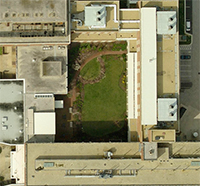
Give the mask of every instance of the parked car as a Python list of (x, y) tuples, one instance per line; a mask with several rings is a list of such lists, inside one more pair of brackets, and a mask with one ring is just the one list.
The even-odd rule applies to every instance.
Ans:
[(191, 59), (191, 56), (189, 55), (182, 55), (181, 54), (180, 59)]
[(186, 31), (188, 31), (189, 33), (191, 26), (191, 25), (190, 21), (187, 21), (186, 24)]

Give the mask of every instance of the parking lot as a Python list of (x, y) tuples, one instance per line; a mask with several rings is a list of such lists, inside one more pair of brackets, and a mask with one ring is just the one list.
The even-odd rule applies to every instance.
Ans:
[[(192, 59), (180, 59), (180, 73), (181, 83), (189, 83), (190, 86), (181, 90), (180, 100), (180, 104), (187, 109), (185, 113), (183, 115), (180, 121), (181, 131), (181, 140), (186, 141), (199, 141), (200, 139), (200, 59), (199, 61), (200, 53), (200, 31), (199, 22), (200, 16), (196, 16), (200, 14), (200, 1), (194, 0), (196, 1), (192, 1), (193, 5), (191, 10), (190, 10), (193, 24), (191, 24), (192, 28), (193, 37), (192, 41), (193, 41), (191, 45), (181, 45), (180, 48), (180, 56), (183, 55), (190, 55)], [(198, 136), (196, 137), (195, 138), (193, 134), (194, 132), (198, 132)]]
[[(192, 74), (191, 70), (192, 56), (191, 59), (180, 59), (180, 71), (181, 83), (186, 82), (191, 82), (191, 72)], [(180, 46), (180, 57), (181, 55), (188, 56), (188, 55), (191, 56), (191, 46)]]

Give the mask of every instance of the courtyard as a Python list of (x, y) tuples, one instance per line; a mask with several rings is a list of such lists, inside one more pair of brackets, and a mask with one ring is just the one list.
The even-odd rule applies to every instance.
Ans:
[[(104, 136), (111, 133), (115, 132), (121, 129), (125, 123), (126, 113), (126, 94), (124, 90), (119, 86), (120, 82), (120, 78), (122, 74), (125, 70), (125, 62), (121, 56), (106, 55), (101, 57), (105, 64), (105, 74), (99, 82), (86, 84), (84, 86), (84, 94), (82, 110), (82, 123), (84, 132), (92, 136)], [(90, 62), (82, 69), (87, 68), (87, 65), (91, 66)], [(96, 61), (91, 61), (95, 65)]]

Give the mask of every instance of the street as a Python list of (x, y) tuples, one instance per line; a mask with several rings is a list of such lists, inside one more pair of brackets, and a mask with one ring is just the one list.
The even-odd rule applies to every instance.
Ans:
[[(181, 83), (187, 82), (191, 82), (192, 83), (192, 87), (181, 91), (180, 101), (181, 105), (185, 107), (187, 109), (185, 113), (181, 119), (181, 140), (188, 141), (200, 141), (200, 105), (199, 107), (200, 101), (200, 64), (199, 66), (200, 61), (199, 57), (200, 49), (200, 45), (199, 41), (200, 35), (200, 23), (199, 25), (200, 17), (199, 19), (200, 11), (199, 13), (200, 7), (200, 1), (198, 0), (193, 0), (192, 3), (193, 3), (192, 8), (192, 23), (193, 41), (192, 45), (180, 46), (180, 55), (186, 54), (187, 55), (191, 55), (191, 59), (186, 59), (180, 60), (180, 69)], [(193, 134), (194, 132), (198, 132), (199, 136), (194, 138)]]

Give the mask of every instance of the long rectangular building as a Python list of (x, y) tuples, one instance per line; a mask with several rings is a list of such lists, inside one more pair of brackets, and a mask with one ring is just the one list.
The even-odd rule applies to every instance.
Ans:
[(144, 125), (155, 125), (157, 122), (157, 50), (156, 29), (156, 8), (146, 8), (146, 7), (141, 9), (141, 86), (141, 120), (141, 124)]
[[(168, 156), (173, 156), (173, 143), (171, 147), (172, 152), (169, 152), (169, 147), (156, 147), (157, 143), (154, 143), (155, 148), (153, 153), (150, 145), (150, 151), (154, 154), (149, 154), (148, 148), (144, 153), (146, 157), (150, 158), (146, 160), (140, 160), (140, 153), (143, 148), (141, 143), (53, 143), (36, 143), (38, 144), (31, 143), (27, 143), (25, 149), (27, 159), (26, 166), (26, 176), (25, 178), (27, 186), (54, 185), (60, 186), (67, 185), (73, 186), (74, 185), (121, 185), (144, 184), (149, 184), (153, 185), (158, 184), (194, 184), (199, 182), (199, 177), (194, 175), (200, 174), (198, 163), (200, 163), (199, 159), (171, 158)], [(199, 150), (197, 146), (190, 144), (194, 150)], [(181, 152), (182, 147), (180, 143), (178, 150)], [(151, 156), (156, 158), (152, 160)]]

